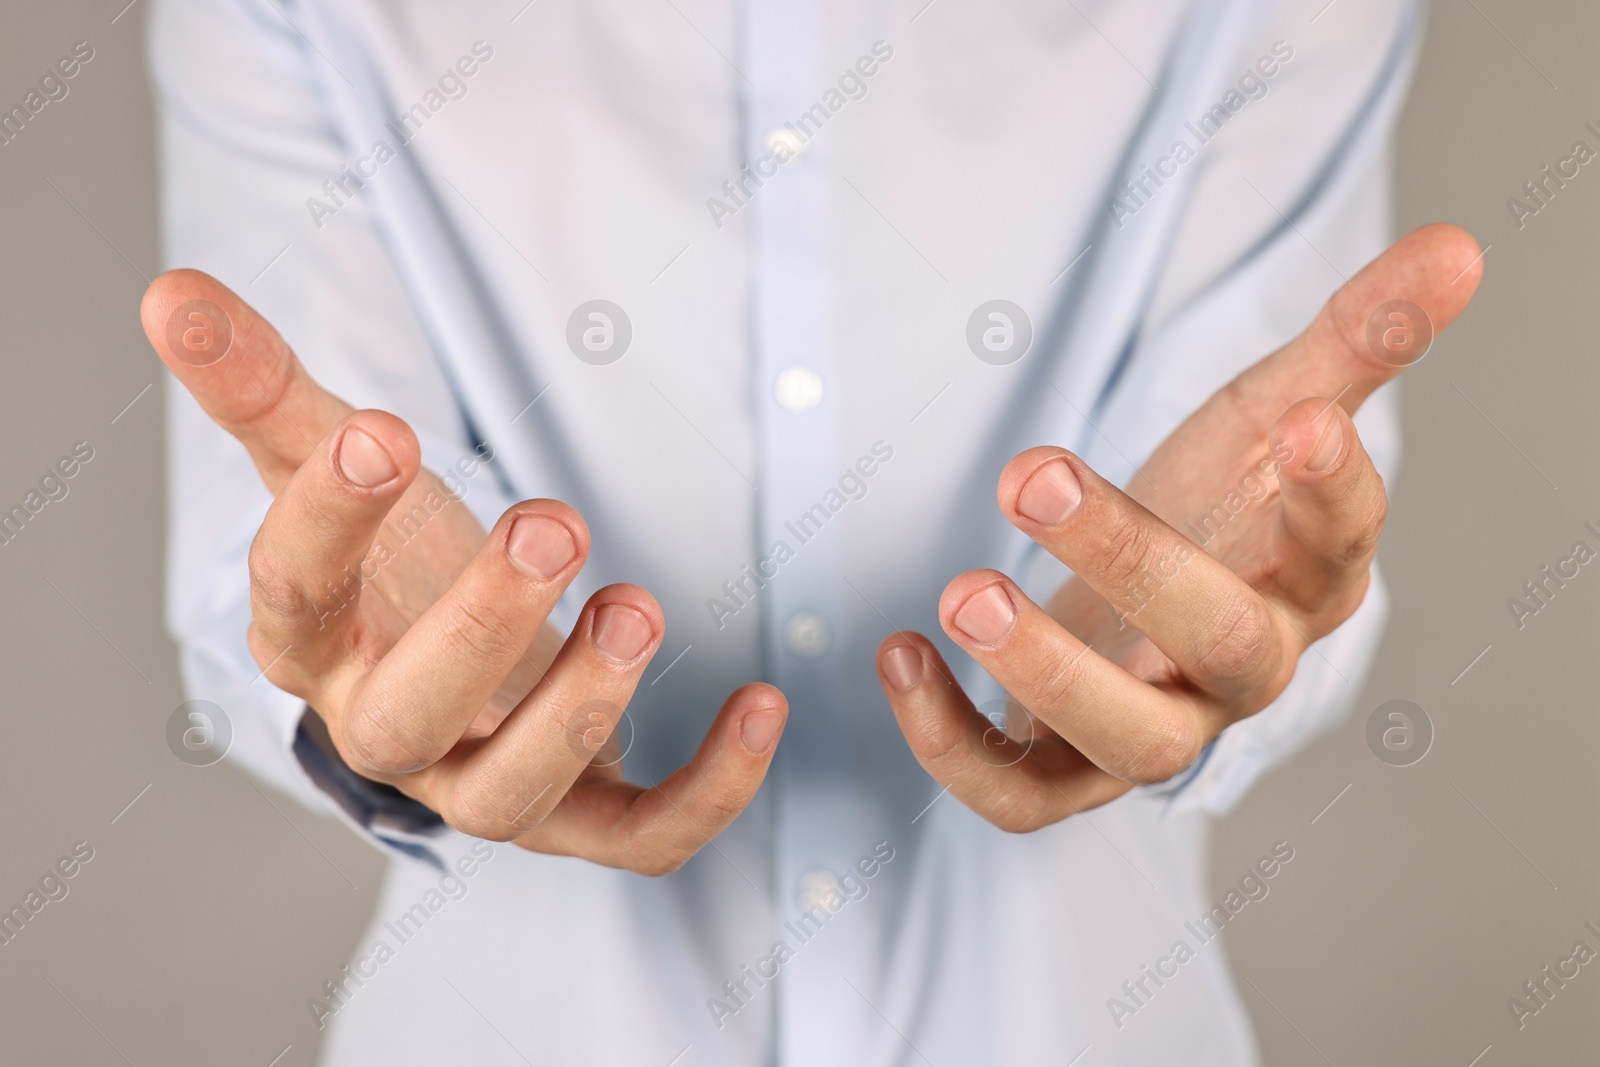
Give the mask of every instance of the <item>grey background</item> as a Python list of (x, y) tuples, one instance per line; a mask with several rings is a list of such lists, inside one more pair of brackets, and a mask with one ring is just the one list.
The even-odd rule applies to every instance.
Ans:
[[(1525, 7), (1506, 0), (1451, 0), (1436, 7), (1417, 84), (1398, 141), (1400, 228), (1440, 218), (1468, 226), (1490, 250), (1477, 303), (1405, 380), (1406, 458), (1381, 555), (1395, 603), (1389, 639), (1349, 722), (1268, 778), (1216, 832), (1216, 896), (1277, 839), (1293, 843), (1297, 858), (1228, 929), (1227, 940), (1269, 1064), (1573, 1064), (1600, 1048), (1600, 967), (1589, 966), (1519, 1032), (1505, 1002), (1582, 937), (1584, 920), (1600, 921), (1593, 688), (1600, 567), (1587, 569), (1519, 632), (1505, 602), (1600, 520), (1600, 434), (1593, 348), (1600, 167), (1590, 166), (1519, 232), (1505, 201), (1580, 138), (1600, 146), (1583, 122), (1600, 122), (1599, 10), (1574, 0)], [(9, 507), (75, 440), (88, 439), (96, 457), (0, 556), (0, 670), (6, 728), (0, 746), (0, 898), (8, 907), (80, 838), (96, 855), (0, 958), (0, 1056), (8, 1063), (312, 1064), (317, 1038), (304, 1000), (344, 963), (372, 903), (384, 860), (343, 828), (263, 792), (230, 768), (191, 769), (166, 750), (164, 722), (183, 697), (160, 620), (163, 508), (160, 368), (137, 327), (136, 301), (157, 265), (151, 108), (141, 66), (142, 5), (35, 1), (0, 14), (0, 99), (10, 104), (79, 38), (92, 42), (97, 56), (0, 157), (0, 317), (7, 346), (0, 400), (0, 501)], [(1365, 746), (1366, 715), (1394, 697), (1422, 705), (1437, 731), (1432, 752), (1412, 767), (1385, 766)]]

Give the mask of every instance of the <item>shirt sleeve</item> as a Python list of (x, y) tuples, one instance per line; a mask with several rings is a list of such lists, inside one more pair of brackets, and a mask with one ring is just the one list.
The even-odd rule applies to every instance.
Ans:
[[(1099, 424), (1114, 441), (1091, 460), (1103, 471), (1121, 470), (1123, 482), (1203, 398), (1302, 330), (1334, 290), (1391, 242), (1390, 143), (1420, 42), (1421, 16), (1416, 4), (1340, 4), (1309, 27), (1302, 17), (1263, 27), (1263, 39), (1238, 58), (1242, 71), (1275, 40), (1294, 51), (1258, 98), (1206, 148), (1140, 336), (1104, 404)], [(1229, 811), (1262, 774), (1341, 720), (1356, 700), (1381, 638), (1389, 599), (1376, 567), (1369, 592), (1350, 620), (1304, 652), (1292, 683), (1271, 706), (1228, 729), (1182, 775), (1139, 791), (1166, 800), (1171, 815), (1199, 810), (1220, 814)], [(1378, 472), (1392, 485), (1400, 449), (1397, 382), (1375, 391), (1353, 419)]]
[[(382, 408), (407, 420), (419, 437), (424, 465), (441, 475), (487, 527), (513, 502), (464, 413), (385, 248), (384, 236), (365, 200), (357, 195), (330, 218), (313, 216), (308, 203), (352, 156), (328, 117), (326, 79), (340, 77), (293, 27), (297, 5), (255, 0), (160, 0), (152, 8), (147, 43), (159, 124), (165, 264), (206, 270), (232, 288), (276, 326), (317, 381), (358, 408)], [(169, 499), (166, 624), (179, 646), (186, 691), (222, 706), (234, 731), (230, 756), (252, 774), (312, 807), (327, 810), (405, 854), (427, 858), (423, 840), (446, 831), (441, 821), (414, 802), (351, 773), (319, 739), (302, 700), (269, 684), (245, 645), (250, 613), (247, 553), (271, 500), (243, 447), (209, 419), (182, 387), (169, 380), (167, 391)]]

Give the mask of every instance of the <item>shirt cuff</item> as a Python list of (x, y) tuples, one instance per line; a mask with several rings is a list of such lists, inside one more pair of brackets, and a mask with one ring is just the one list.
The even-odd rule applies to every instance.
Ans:
[(1165, 802), (1168, 818), (1201, 810), (1212, 815), (1226, 815), (1267, 771), (1282, 763), (1343, 719), (1361, 693), (1361, 684), (1381, 643), (1389, 602), (1386, 588), (1375, 564), (1366, 597), (1348, 621), (1304, 652), (1292, 682), (1276, 700), (1262, 711), (1231, 726), (1211, 742), (1192, 766), (1173, 778), (1138, 790)]
[(365, 778), (349, 768), (335, 748), (324, 723), (315, 710), (306, 705), (300, 719), (292, 746), (293, 754), (314, 785), (337, 806), (350, 821), (387, 845), (443, 870), (443, 863), (431, 846), (449, 827), (437, 813), (391, 786)]

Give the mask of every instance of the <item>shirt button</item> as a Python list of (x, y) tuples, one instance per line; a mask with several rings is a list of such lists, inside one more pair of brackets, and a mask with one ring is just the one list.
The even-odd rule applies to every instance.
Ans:
[(803, 611), (792, 616), (786, 624), (784, 634), (785, 642), (791, 651), (802, 658), (813, 659), (823, 654), (831, 644), (831, 631), (826, 621), (816, 613)]
[(833, 874), (825, 870), (816, 870), (803, 875), (797, 888), (797, 894), (801, 910), (806, 911), (818, 908), (826, 912), (836, 911), (843, 897), (838, 881)]
[(798, 155), (805, 150), (806, 144), (795, 132), (787, 127), (779, 127), (766, 134), (765, 143), (766, 148), (769, 153), (778, 154), (781, 148), (786, 149), (790, 157)]
[(823, 391), (823, 382), (818, 374), (804, 365), (796, 364), (780, 372), (775, 380), (774, 391), (777, 403), (786, 410), (796, 413), (807, 411), (820, 403)]

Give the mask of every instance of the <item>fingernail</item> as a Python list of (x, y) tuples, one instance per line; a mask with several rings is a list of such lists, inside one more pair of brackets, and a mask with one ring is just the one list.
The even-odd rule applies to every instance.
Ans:
[(549, 580), (561, 571), (577, 554), (577, 548), (571, 534), (564, 525), (551, 519), (535, 515), (524, 515), (515, 520), (508, 537), (507, 546), (509, 559), (520, 571), (542, 580)]
[(396, 476), (398, 468), (390, 456), (373, 436), (354, 426), (347, 428), (340, 441), (337, 458), (339, 470), (346, 479), (359, 487), (370, 488), (386, 483)]
[(633, 660), (645, 647), (653, 636), (650, 623), (641, 612), (629, 606), (618, 604), (606, 604), (598, 610), (594, 626), (594, 638), (596, 646), (605, 654), (617, 660), (625, 662)]
[(921, 654), (910, 646), (901, 645), (890, 649), (885, 654), (883, 660), (883, 673), (893, 687), (901, 691), (911, 690), (921, 679), (923, 674), (923, 663)]
[(998, 641), (1010, 632), (1017, 618), (1016, 609), (1006, 591), (998, 584), (993, 584), (968, 598), (954, 616), (954, 625), (979, 644), (991, 644)]
[(1019, 512), (1031, 520), (1043, 524), (1054, 524), (1065, 520), (1075, 509), (1082, 499), (1081, 485), (1064, 459), (1056, 459), (1043, 465), (1028, 479), (1019, 495), (1017, 506)]
[(1305, 467), (1308, 473), (1319, 473), (1332, 467), (1342, 453), (1344, 440), (1342, 421), (1330, 412), (1329, 422)]
[(769, 748), (780, 729), (784, 720), (782, 713), (776, 709), (764, 708), (752, 712), (745, 717), (741, 726), (741, 736), (743, 743), (752, 753), (761, 754)]

